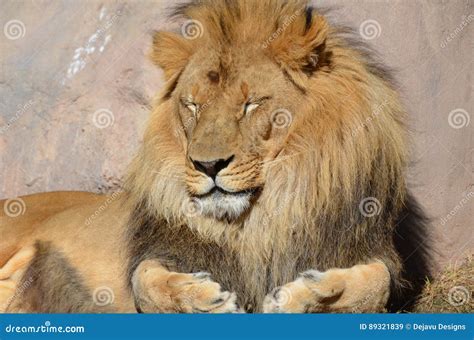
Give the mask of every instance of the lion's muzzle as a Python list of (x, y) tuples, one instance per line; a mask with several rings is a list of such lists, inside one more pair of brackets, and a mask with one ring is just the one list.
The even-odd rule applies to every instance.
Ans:
[(197, 170), (205, 174), (210, 177), (215, 181), (215, 178), (218, 173), (222, 170), (226, 168), (232, 161), (234, 157), (233, 154), (232, 156), (226, 159), (219, 159), (211, 161), (207, 161), (191, 160), (196, 170)]

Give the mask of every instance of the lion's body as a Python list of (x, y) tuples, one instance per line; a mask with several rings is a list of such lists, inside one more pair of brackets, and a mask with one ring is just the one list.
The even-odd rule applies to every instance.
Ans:
[[(116, 196), (105, 196), (82, 192), (52, 192), (21, 197), (25, 204), (25, 214), (17, 217), (6, 216), (4, 209), (0, 210), (0, 234), (2, 238), (0, 242), (0, 281), (7, 286), (10, 280), (19, 281), (18, 272), (23, 276), (23, 281), (31, 281), (32, 285), (39, 285), (37, 272), (24, 274), (30, 261), (15, 261), (15, 256), (25, 250), (35, 246), (36, 241), (48, 246), (43, 255), (54, 256), (64, 256), (69, 266), (75, 270), (77, 275), (64, 268), (58, 268), (43, 266), (41, 276), (51, 275), (51, 282), (56, 284), (52, 287), (40, 287), (41, 293), (28, 289), (30, 295), (28, 303), (35, 307), (24, 306), (23, 295), (14, 296), (14, 290), (0, 297), (0, 310), (4, 310), (9, 305), (21, 310), (27, 310), (48, 312), (61, 311), (83, 311), (85, 306), (89, 306), (88, 301), (74, 301), (74, 296), (70, 295), (60, 303), (60, 299), (50, 299), (51, 295), (57, 296), (58, 291), (47, 294), (46, 289), (56, 289), (62, 285), (75, 285), (75, 289), (85, 291), (80, 293), (90, 294), (98, 287), (110, 287), (114, 294), (114, 311), (134, 312), (133, 301), (123, 278), (126, 258), (122, 252), (124, 229), (126, 225), (127, 216), (120, 210), (120, 198)], [(98, 211), (105, 212), (97, 214), (97, 218), (89, 220)], [(5, 265), (10, 262), (9, 270), (5, 272)], [(2, 208), (6, 201), (0, 201)], [(81, 281), (72, 284), (71, 280)]]
[[(179, 13), (203, 24), (205, 33), (201, 39), (187, 40), (170, 33), (160, 33), (155, 37), (153, 59), (165, 72), (167, 83), (153, 110), (142, 148), (131, 166), (124, 193), (85, 228), (83, 221), (102, 205), (105, 198), (85, 197), (84, 205), (68, 208), (47, 221), (44, 214), (58, 213), (55, 209), (42, 213), (43, 198), (26, 204), (30, 212), (38, 211), (38, 215), (21, 221), (8, 221), (2, 230), (12, 230), (17, 223), (24, 224), (25, 238), (9, 231), (0, 255), (5, 259), (21, 246), (29, 245), (38, 239), (51, 241), (51, 247), (58, 247), (84, 280), (89, 291), (98, 285), (113, 286), (120, 298), (119, 310), (130, 306), (133, 273), (142, 261), (157, 258), (170, 270), (185, 273), (206, 271), (226, 289), (237, 293), (239, 305), (250, 311), (261, 311), (264, 296), (273, 289), (297, 278), (299, 273), (311, 269), (347, 268), (376, 259), (384, 263), (390, 274), (391, 298), (388, 308), (398, 309), (410, 304), (427, 272), (423, 219), (407, 190), (404, 178), (407, 158), (405, 115), (393, 84), (384, 71), (373, 60), (367, 50), (348, 39), (346, 33), (329, 25), (324, 18), (300, 2), (257, 1), (237, 2), (206, 1), (182, 7)], [(288, 125), (276, 126), (273, 121), (273, 112), (290, 113)], [(189, 213), (182, 207), (191, 199), (198, 202), (202, 211)], [(225, 164), (218, 174), (209, 173), (201, 164)], [(376, 210), (363, 213), (361, 206), (368, 199), (377, 202)], [(275, 27), (282, 24), (282, 18), (290, 18), (275, 37)]]

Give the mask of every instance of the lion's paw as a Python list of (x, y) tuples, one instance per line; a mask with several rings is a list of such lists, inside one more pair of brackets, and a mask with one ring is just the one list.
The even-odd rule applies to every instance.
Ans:
[(294, 281), (274, 289), (265, 298), (263, 304), (263, 309), (264, 313), (303, 313), (308, 312), (309, 307), (315, 304), (317, 297), (315, 293), (311, 289), (308, 281), (312, 281), (311, 283), (317, 282), (321, 280), (324, 274), (316, 270), (312, 270), (303, 273)]
[(310, 270), (303, 273), (294, 281), (275, 289), (265, 297), (263, 304), (264, 313), (306, 313), (329, 312), (383, 312), (389, 296), (390, 282), (390, 275), (385, 265), (381, 261), (366, 265), (358, 265), (345, 269), (331, 269), (325, 272)]
[(205, 272), (201, 272), (189, 274), (169, 272), (151, 263), (140, 265), (134, 275), (133, 284), (136, 305), (138, 311), (148, 313), (158, 312), (173, 313), (236, 313), (240, 311), (236, 301), (237, 297), (235, 293), (224, 291), (219, 284), (211, 280), (210, 274)]
[(168, 284), (170, 288), (170, 295), (180, 311), (188, 313), (229, 313), (238, 312), (238, 307), (236, 302), (237, 298), (236, 294), (223, 290), (219, 284), (211, 280), (210, 274), (202, 272), (191, 274), (183, 274), (177, 273), (171, 274)]

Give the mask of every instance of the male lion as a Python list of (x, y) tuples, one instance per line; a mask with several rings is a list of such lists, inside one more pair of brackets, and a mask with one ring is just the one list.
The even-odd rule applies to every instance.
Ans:
[(370, 312), (409, 309), (428, 272), (426, 238), (423, 217), (406, 188), (405, 173), (407, 158), (405, 115), (390, 77), (372, 58), (369, 49), (351, 39), (349, 32), (329, 24), (323, 15), (300, 1), (267, 1), (201, 1), (180, 6), (175, 13), (186, 18), (183, 35), (163, 31), (154, 34), (152, 60), (165, 71), (166, 85), (156, 104), (141, 148), (132, 165), (123, 193), (110, 197), (78, 192), (47, 193), (22, 197), (28, 211), (19, 218), (7, 213), (9, 201), (2, 202), (6, 214), (1, 216), (0, 301), (3, 311), (71, 312), (96, 311), (185, 312)]

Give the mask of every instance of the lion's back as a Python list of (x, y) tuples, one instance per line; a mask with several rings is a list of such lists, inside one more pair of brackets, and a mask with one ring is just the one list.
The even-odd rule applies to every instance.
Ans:
[[(13, 279), (18, 285), (20, 277), (33, 277), (37, 289), (31, 289), (32, 295), (25, 299), (29, 302), (33, 301), (44, 312), (63, 311), (67, 310), (77, 312), (99, 308), (92, 301), (81, 299), (74, 302), (69, 294), (70, 282), (75, 282), (75, 296), (87, 297), (93, 295), (97, 289), (105, 287), (114, 302), (106, 311), (134, 311), (133, 302), (126, 287), (125, 280), (121, 279), (125, 262), (122, 250), (122, 237), (127, 218), (127, 209), (123, 209), (123, 194), (101, 195), (83, 192), (52, 192), (25, 196), (8, 200), (1, 200), (0, 225), (0, 283)], [(68, 306), (58, 305), (44, 297), (43, 293), (34, 295), (35, 291), (47, 291), (52, 284), (69, 289), (54, 291), (57, 295), (65, 297), (60, 302), (68, 301)], [(12, 292), (0, 290), (0, 307), (3, 300), (10, 301)], [(11, 310), (29, 310), (21, 304)], [(54, 275), (42, 275), (41, 273), (54, 273)]]
[(60, 192), (55, 192), (41, 193), (18, 197), (17, 198), (0, 200), (0, 236), (0, 266), (15, 252), (20, 248), (29, 243), (33, 242), (37, 235), (46, 232), (43, 226), (47, 225), (47, 221), (52, 218), (61, 214), (74, 207), (84, 207), (94, 204), (99, 204), (106, 196), (87, 192), (69, 191), (64, 191)]

